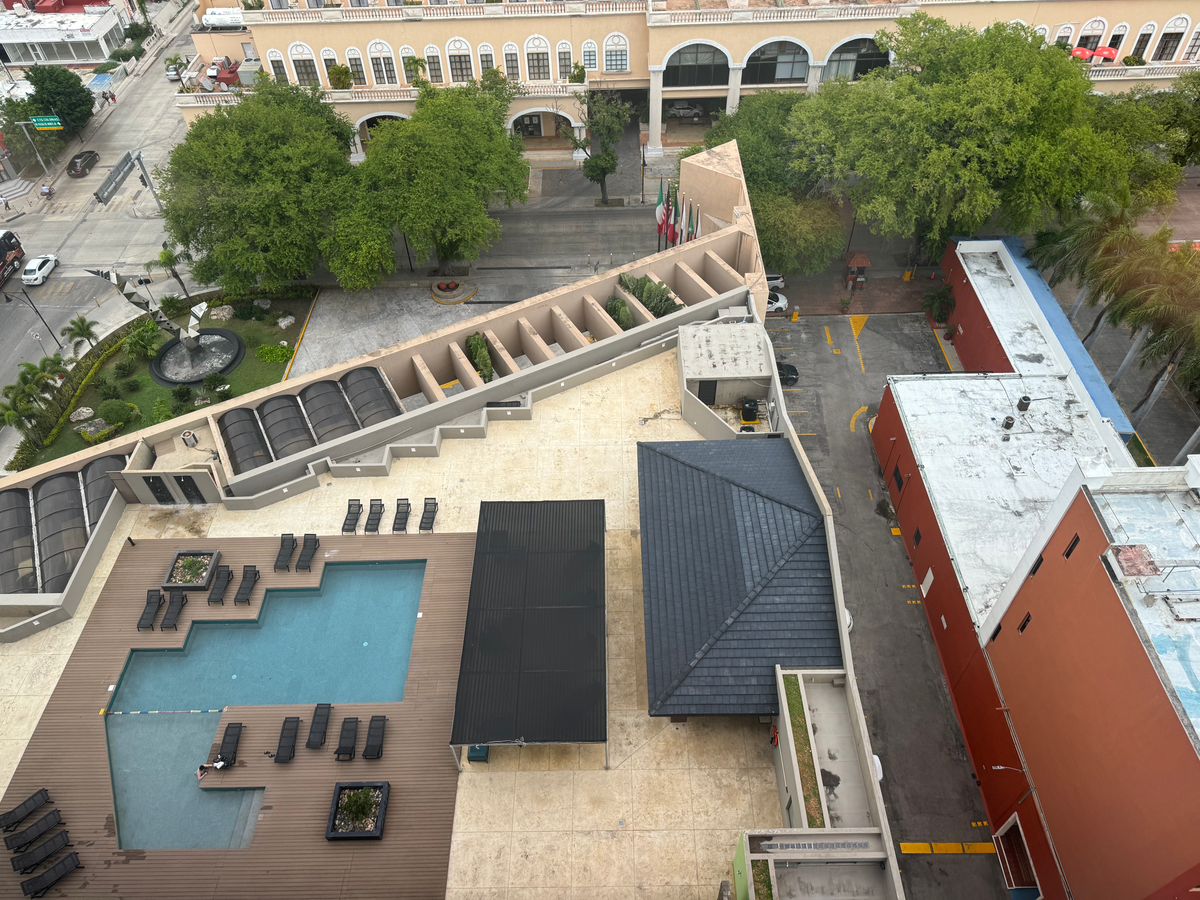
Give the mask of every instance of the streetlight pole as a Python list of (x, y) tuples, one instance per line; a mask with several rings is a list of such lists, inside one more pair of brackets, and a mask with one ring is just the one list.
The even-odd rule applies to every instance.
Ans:
[(41, 157), (37, 147), (25, 126), (33, 122), (27, 121), (18, 123), (21, 127), (37, 158), (43, 170), (45, 176), (49, 176), (49, 171)]
[[(25, 296), (25, 300), (27, 304), (38, 316), (57, 344), (59, 349), (62, 350), (63, 346), (51, 327), (50, 327), (23, 287), (22, 292)], [(6, 292), (4, 292), (5, 302), (9, 303), (13, 302), (14, 298)], [(21, 298), (16, 298), (19, 302)]]

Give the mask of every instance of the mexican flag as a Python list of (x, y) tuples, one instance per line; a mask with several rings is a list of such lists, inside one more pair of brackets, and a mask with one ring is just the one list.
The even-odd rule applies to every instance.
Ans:
[(693, 240), (695, 236), (695, 226), (693, 220), (693, 205), (689, 204), (687, 232), (686, 240), (689, 241)]
[(662, 235), (665, 230), (665, 210), (662, 180), (660, 178), (660, 189), (655, 214), (657, 226), (657, 234)]
[(674, 243), (676, 235), (675, 222), (675, 209), (676, 197), (673, 197), (668, 193), (664, 232), (667, 238), (669, 245)]

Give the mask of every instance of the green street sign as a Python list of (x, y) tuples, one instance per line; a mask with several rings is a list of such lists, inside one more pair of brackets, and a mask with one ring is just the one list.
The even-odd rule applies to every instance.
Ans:
[(63, 126), (58, 116), (31, 116), (31, 120), (36, 130), (40, 131), (47, 130), (62, 130)]

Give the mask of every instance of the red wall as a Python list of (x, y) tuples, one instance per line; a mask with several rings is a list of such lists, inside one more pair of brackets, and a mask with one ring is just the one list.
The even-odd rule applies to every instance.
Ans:
[(955, 242), (949, 242), (943, 258), (942, 267), (947, 282), (951, 287), (956, 304), (954, 311), (948, 319), (947, 326), (954, 329), (953, 346), (965, 370), (969, 372), (993, 372), (1006, 373), (1015, 371), (980, 302), (955, 251)]
[[(1163, 898), (1185, 896), (1200, 880), (1200, 762), (1099, 558), (1109, 545), (1086, 496), (1079, 493), (1044, 550), (1040, 570), (1025, 581), (1002, 621), (1001, 633), (987, 647), (1074, 897)], [(1081, 540), (1068, 560), (1062, 555), (1075, 533)], [(1032, 617), (1023, 634), (1017, 631), (1027, 613)], [(1045, 885), (1042, 865), (1034, 860), (1040, 878)]]

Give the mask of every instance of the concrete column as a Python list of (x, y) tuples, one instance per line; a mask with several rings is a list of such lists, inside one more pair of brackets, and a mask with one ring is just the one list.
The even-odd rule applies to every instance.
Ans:
[(806, 87), (806, 92), (810, 93), (814, 93), (819, 89), (823, 74), (825, 63), (821, 62), (810, 62)]
[(647, 157), (663, 157), (662, 133), (663, 98), (662, 94), (663, 82), (663, 67), (650, 66), (650, 91), (649, 102), (650, 112), (649, 137), (646, 152)]
[[(575, 140), (583, 140), (586, 135), (586, 125), (573, 125)], [(587, 157), (584, 149), (575, 149), (572, 156), (573, 160), (582, 163)]]
[(742, 75), (744, 69), (744, 65), (738, 65), (734, 64), (729, 66), (729, 75), (726, 114), (733, 114), (737, 110), (740, 98), (740, 94)]

